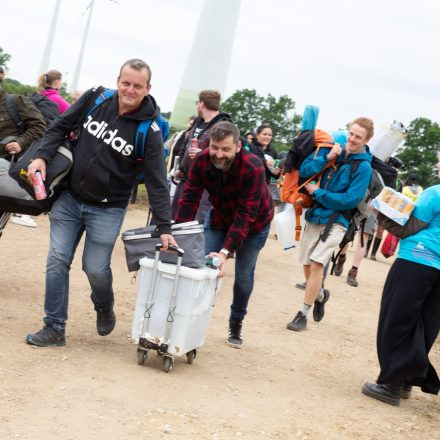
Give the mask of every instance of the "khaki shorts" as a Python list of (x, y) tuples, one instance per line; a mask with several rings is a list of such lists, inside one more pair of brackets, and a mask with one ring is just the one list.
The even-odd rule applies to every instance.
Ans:
[(300, 244), (300, 253), (299, 260), (302, 265), (310, 265), (312, 261), (320, 263), (324, 266), (329, 262), (332, 256), (333, 252), (337, 249), (345, 234), (346, 228), (342, 225), (338, 223), (333, 224), (331, 228), (328, 236), (325, 242), (321, 241), (321, 236), (323, 233), (326, 225), (319, 225), (312, 223), (306, 222), (305, 228), (302, 234)]

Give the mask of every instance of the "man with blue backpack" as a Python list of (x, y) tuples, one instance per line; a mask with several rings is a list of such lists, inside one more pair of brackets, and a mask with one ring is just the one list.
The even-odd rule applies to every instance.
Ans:
[(325, 311), (325, 304), (329, 298), (329, 290), (321, 289), (323, 278), (324, 268), (343, 239), (349, 225), (354, 210), (364, 197), (368, 188), (372, 173), (371, 162), (372, 158), (367, 143), (373, 136), (374, 126), (372, 119), (361, 117), (356, 119), (351, 123), (345, 148), (335, 142), (332, 148), (322, 148), (308, 156), (302, 163), (299, 170), (299, 176), (305, 179), (320, 175), (317, 182), (310, 182), (305, 185), (305, 189), (313, 197), (313, 203), (306, 213), (306, 223), (304, 232), (301, 237), (300, 252), (300, 261), (303, 265), (304, 272), (307, 281), (303, 305), (291, 322), (287, 324), (288, 330), (299, 331), (306, 329), (308, 313), (313, 308), (313, 318), (317, 323), (323, 319)]
[(55, 121), (44, 135), (37, 156), (28, 169), (29, 181), (34, 182), (37, 171), (45, 178), (46, 164), (55, 154), (58, 147), (72, 132), (76, 133), (72, 168), (68, 187), (55, 202), (50, 213), (50, 245), (46, 269), (45, 316), (43, 329), (26, 337), (27, 344), (40, 346), (65, 345), (65, 328), (67, 317), (70, 266), (77, 246), (84, 231), (85, 237), (82, 265), (91, 286), (91, 299), (97, 314), (97, 332), (102, 336), (110, 334), (115, 326), (116, 318), (113, 310), (114, 296), (112, 285), (111, 255), (122, 225), (132, 190), (137, 181), (139, 173), (143, 172), (151, 206), (164, 249), (176, 244), (171, 234), (171, 224), (170, 201), (166, 176), (160, 110), (150, 94), (151, 68), (142, 60), (132, 59), (122, 65), (117, 81), (117, 90), (92, 89), (88, 91)]

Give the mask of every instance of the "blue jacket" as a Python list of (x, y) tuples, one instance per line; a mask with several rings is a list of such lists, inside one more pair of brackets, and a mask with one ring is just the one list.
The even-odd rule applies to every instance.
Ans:
[[(355, 208), (364, 197), (372, 176), (372, 170), (371, 166), (372, 156), (367, 145), (364, 152), (356, 154), (351, 154), (345, 159), (345, 147), (336, 162), (336, 171), (334, 167), (328, 168), (323, 174), (320, 184), (320, 188), (313, 193), (313, 197), (316, 203), (306, 211), (306, 221), (316, 224), (327, 224), (334, 211), (341, 211), (340, 215), (334, 221), (348, 227), (349, 222), (341, 212)], [(299, 171), (302, 178), (308, 178), (322, 170), (327, 162), (327, 155), (331, 149), (321, 147), (315, 159), (313, 153), (305, 159), (301, 166)], [(352, 170), (353, 160), (359, 161), (357, 167)]]

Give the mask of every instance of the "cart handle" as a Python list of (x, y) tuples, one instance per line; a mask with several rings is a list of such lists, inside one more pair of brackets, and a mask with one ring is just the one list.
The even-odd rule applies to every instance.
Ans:
[[(183, 257), (185, 251), (183, 249), (173, 245), (169, 245), (168, 248), (167, 252), (173, 252), (177, 253), (179, 257)], [(162, 249), (163, 244), (161, 243), (159, 243), (155, 245), (156, 251), (161, 251)]]

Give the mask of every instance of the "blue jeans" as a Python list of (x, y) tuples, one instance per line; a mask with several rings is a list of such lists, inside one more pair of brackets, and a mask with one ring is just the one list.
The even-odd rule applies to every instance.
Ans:
[(78, 201), (69, 191), (62, 193), (54, 204), (50, 214), (50, 244), (46, 270), (46, 283), (45, 306), (46, 322), (50, 322), (53, 327), (58, 330), (64, 329), (67, 316), (69, 289), (69, 273), (75, 252), (84, 230), (86, 234), (82, 259), (82, 268), (88, 278), (91, 288), (91, 298), (96, 308), (104, 309), (113, 306), (114, 296), (112, 286), (112, 274), (110, 266), (111, 255), (122, 225), (126, 210), (125, 208), (103, 207), (87, 205)]
[[(253, 289), (255, 268), (258, 256), (260, 251), (264, 246), (269, 233), (270, 225), (269, 223), (261, 232), (248, 236), (244, 241), (242, 246), (235, 253), (235, 279), (233, 287), (233, 301), (231, 307), (231, 311), (230, 318), (241, 320), (245, 317), (247, 310), (247, 306)], [(209, 229), (208, 220), (205, 224), (205, 251), (207, 256), (211, 252), (217, 252), (221, 249), (226, 237), (227, 231)]]

